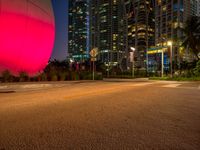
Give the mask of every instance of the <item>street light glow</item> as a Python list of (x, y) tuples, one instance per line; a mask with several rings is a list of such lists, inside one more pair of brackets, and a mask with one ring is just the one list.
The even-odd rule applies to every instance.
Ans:
[(167, 44), (169, 47), (170, 45), (170, 70), (171, 74), (170, 72), (171, 76), (172, 79), (173, 75), (173, 69), (172, 65), (173, 65), (172, 59), (173, 55), (172, 57), (173, 47), (172, 49), (173, 45), (173, 42), (172, 41), (168, 41)]
[(131, 48), (132, 52), (130, 52), (130, 62), (132, 62), (132, 76), (134, 79), (134, 53), (136, 49), (134, 47), (130, 47), (130, 50)]
[(73, 59), (70, 59), (70, 63), (73, 63), (74, 62)]
[(172, 46), (173, 42), (172, 41), (168, 41), (167, 44), (168, 46)]
[(134, 47), (130, 47), (130, 49), (134, 52), (136, 49)]

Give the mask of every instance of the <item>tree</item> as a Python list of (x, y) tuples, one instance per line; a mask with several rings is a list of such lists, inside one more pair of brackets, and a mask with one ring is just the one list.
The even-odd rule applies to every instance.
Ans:
[(194, 70), (194, 72), (196, 76), (200, 76), (200, 60), (199, 60), (196, 65), (196, 66)]
[(54, 80), (52, 81), (61, 80), (65, 80), (68, 73), (70, 67), (69, 66), (69, 62), (66, 60), (61, 61), (54, 59), (53, 61), (49, 61), (49, 62), (46, 68), (45, 68), (44, 72), (46, 75), (49, 81), (50, 80)]
[(7, 70), (5, 70), (2, 74), (2, 82), (11, 82), (12, 81), (12, 77), (11, 73)]
[(27, 73), (25, 71), (21, 71), (19, 74), (20, 80), (20, 82), (24, 82), (29, 81), (29, 77)]
[(187, 20), (184, 29), (183, 28), (185, 38), (182, 44), (185, 48), (187, 48), (195, 55), (198, 60), (200, 60), (199, 54), (200, 52), (200, 17), (194, 16), (193, 16)]

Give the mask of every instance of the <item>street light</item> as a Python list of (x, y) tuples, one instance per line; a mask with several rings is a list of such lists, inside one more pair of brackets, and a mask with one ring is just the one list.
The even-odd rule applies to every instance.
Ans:
[(75, 61), (71, 58), (69, 59), (70, 65), (70, 70), (72, 70), (72, 66), (74, 62)]
[(168, 41), (167, 44), (169, 47), (170, 45), (170, 70), (171, 74), (170, 72), (171, 76), (171, 79), (173, 77), (173, 73), (172, 68), (173, 70), (172, 65), (172, 54), (173, 48), (172, 50), (173, 42), (172, 41)]
[(163, 79), (164, 67), (164, 50), (162, 48), (161, 57), (161, 76)]
[(130, 53), (130, 62), (132, 62), (132, 76), (134, 79), (134, 53), (136, 49), (134, 47), (130, 47), (130, 48), (132, 51)]
[(136, 49), (134, 47), (130, 47), (130, 49), (134, 52)]

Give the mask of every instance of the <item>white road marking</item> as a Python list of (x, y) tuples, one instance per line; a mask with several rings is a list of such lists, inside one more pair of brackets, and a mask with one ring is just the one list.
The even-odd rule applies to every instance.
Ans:
[(162, 86), (162, 87), (173, 88), (180, 86), (182, 84), (170, 84), (166, 85)]
[(9, 87), (7, 86), (0, 86), (0, 89), (7, 89)]
[(50, 84), (29, 84), (27, 85), (22, 85), (21, 87), (26, 89), (27, 88), (41, 88), (50, 87), (52, 85)]
[(144, 86), (154, 84), (152, 83), (133, 83), (135, 84), (126, 85), (129, 86)]

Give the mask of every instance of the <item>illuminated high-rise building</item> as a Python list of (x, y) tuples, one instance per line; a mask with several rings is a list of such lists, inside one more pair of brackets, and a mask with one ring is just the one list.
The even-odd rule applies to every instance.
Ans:
[(197, 16), (200, 16), (200, 0), (197, 0)]
[(112, 62), (120, 63), (124, 57), (128, 58), (129, 50), (130, 52), (130, 47), (134, 47), (136, 50), (135, 54), (136, 66), (139, 68), (146, 68), (146, 52), (149, 47), (154, 45), (155, 43), (154, 33), (155, 27), (153, 7), (153, 0), (115, 0), (111, 1), (99, 0), (92, 0), (90, 8), (91, 38), (91, 47), (98, 47), (100, 54), (99, 59), (103, 62), (109, 61)]
[(69, 22), (68, 31), (68, 57), (73, 59), (77, 61), (82, 61), (82, 60), (87, 58), (89, 53), (89, 30), (88, 32), (89, 26), (89, 13), (88, 0), (69, 0), (69, 13), (68, 20), (69, 18), (68, 24)]
[(180, 37), (182, 36), (180, 30), (178, 29), (183, 28), (184, 24), (184, 23), (188, 17), (190, 12), (189, 3), (189, 1), (187, 0), (175, 0), (177, 1), (171, 0), (156, 0), (155, 7), (156, 5), (156, 17), (155, 15), (156, 23), (156, 42), (157, 46), (162, 45), (166, 45), (168, 40), (171, 40), (175, 38)]
[(191, 15), (196, 16), (198, 16), (198, 12), (199, 13), (198, 11), (199, 7), (198, 9), (199, 5), (198, 7), (200, 1), (198, 0), (190, 0), (190, 5)]
[(165, 46), (167, 45), (167, 41), (172, 40), (173, 42), (173, 59), (177, 65), (177, 63), (181, 60), (179, 53), (180, 53), (179, 49), (182, 39), (183, 41), (184, 35), (183, 30), (185, 22), (187, 21), (187, 19), (193, 15), (197, 15), (197, 10), (198, 1), (200, 0), (156, 0), (155, 3), (156, 13), (155, 17), (156, 27), (156, 45), (159, 46)]
[(125, 31), (124, 27), (125, 25), (123, 21), (123, 4), (121, 0), (114, 0), (110, 1), (106, 0), (92, 0), (90, 3), (90, 40), (90, 45), (91, 49), (95, 47), (97, 47), (99, 50), (98, 60), (103, 63), (112, 64), (112, 65), (117, 64), (118, 64), (123, 55), (125, 51), (124, 45), (125, 39), (124, 41), (125, 34), (124, 36)]
[(148, 48), (155, 45), (155, 30), (154, 1), (152, 0), (125, 0), (126, 15), (128, 42), (127, 40), (128, 47), (133, 47), (136, 49), (135, 53), (136, 67), (141, 68), (146, 68), (147, 55), (146, 54)]

